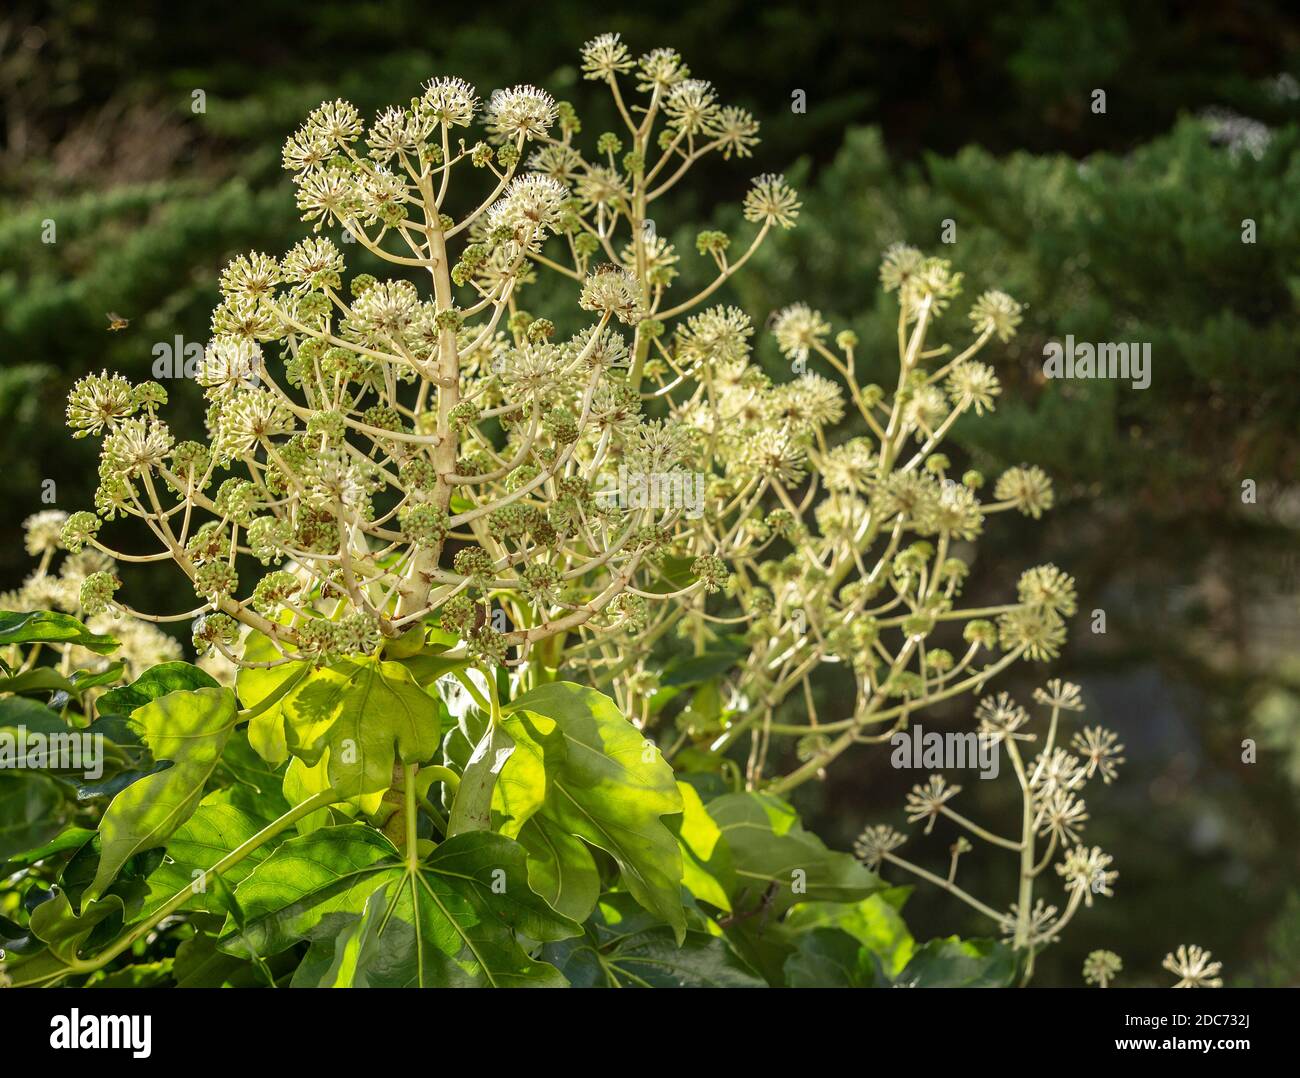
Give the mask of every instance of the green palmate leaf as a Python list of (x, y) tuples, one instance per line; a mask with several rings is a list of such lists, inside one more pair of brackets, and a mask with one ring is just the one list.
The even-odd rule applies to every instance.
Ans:
[(330, 667), (292, 672), (273, 684), (266, 678), (255, 681), (256, 688), (240, 687), (254, 709), (274, 697), (282, 688), (285, 693), (250, 722), (249, 738), (259, 753), (273, 764), (283, 759), (280, 745), (311, 766), (329, 754), (325, 773), (342, 798), (354, 800), (364, 811), (375, 812), (392, 782), (394, 765), (427, 761), (437, 752), (441, 736), (441, 702), (424, 691), (400, 663), (375, 659), (338, 663)]
[(246, 730), (237, 730), (230, 738), (225, 747), (216, 777), (230, 783), (225, 791), (230, 804), (239, 807), (251, 816), (268, 823), (282, 815), (291, 807), (283, 792), (283, 785), (287, 768), (282, 766), (273, 768), (251, 747)]
[(119, 679), (124, 668), (121, 663), (115, 663), (102, 671), (96, 672), (78, 671), (66, 677), (53, 667), (38, 667), (10, 677), (0, 679), (0, 693), (28, 693), (61, 692), (71, 695), (79, 695), (89, 689), (113, 683)]
[(638, 902), (672, 926), (679, 940), (686, 929), (681, 896), (682, 856), (676, 837), (661, 818), (683, 812), (682, 800), (671, 770), (652, 744), (626, 720), (611, 699), (593, 690), (563, 681), (538, 687), (503, 706), (504, 724), (519, 747), (502, 771), (501, 786), (509, 790), (523, 768), (536, 766), (539, 760), (545, 770), (545, 797), (538, 808), (535, 797), (526, 799), (529, 808), (560, 830), (608, 852), (618, 863), (625, 885)]
[(531, 888), (543, 897), (555, 910), (579, 923), (585, 921), (595, 906), (600, 890), (600, 873), (590, 850), (580, 839), (568, 833), (543, 815), (535, 815), (527, 821), (517, 837), (527, 852), (528, 879)]
[[(553, 941), (577, 934), (579, 926), (556, 913), (528, 887), (524, 850), (513, 841), (491, 832), (475, 831), (446, 840), (422, 863), (411, 869), (383, 835), (365, 826), (330, 827), (285, 842), (235, 890), (246, 922), (242, 929), (229, 925), (222, 949), (239, 956), (274, 954), (303, 939), (312, 942), (302, 975), (321, 981), (345, 971), (348, 983), (358, 986), (563, 986), (564, 980), (552, 966), (531, 959), (516, 940), (516, 931), (535, 941)], [(356, 928), (376, 892), (383, 892), (383, 915), (376, 917), (377, 905), (370, 907), (370, 923)]]
[(946, 938), (931, 940), (917, 950), (897, 979), (897, 984), (925, 988), (980, 987), (991, 988), (1009, 986), (1016, 976), (1016, 955), (1009, 946), (993, 940), (981, 939), (964, 940), (952, 935)]
[[(221, 914), (229, 912), (220, 890), (207, 888), (203, 881), (203, 873), (266, 826), (266, 821), (231, 803), (229, 791), (216, 791), (205, 798), (191, 817), (174, 832), (167, 843), (167, 859), (148, 876), (149, 891), (140, 914), (147, 916), (184, 888), (189, 887), (194, 891), (185, 908)], [(243, 879), (271, 854), (275, 844), (273, 840), (256, 849), (223, 873), (226, 883), (231, 886)]]
[(683, 856), (683, 882), (695, 898), (724, 911), (731, 911), (729, 892), (735, 888), (736, 879), (730, 851), (719, 827), (707, 811), (697, 791), (690, 784), (679, 781), (677, 785), (684, 806), (681, 817), (669, 817), (669, 827), (677, 833)]
[(47, 774), (33, 771), (0, 772), (0, 863), (51, 842), (65, 828), (71, 817), (72, 809), (61, 785)]
[(309, 668), (305, 663), (294, 662), (284, 663), (279, 649), (270, 638), (259, 632), (251, 632), (246, 639), (243, 658), (247, 662), (272, 662), (281, 661), (281, 665), (265, 668), (242, 666), (236, 677), (236, 689), (240, 702), (245, 709), (259, 709), (250, 721), (248, 732), (250, 744), (272, 767), (284, 763), (289, 753), (281, 695), (305, 675)]
[(202, 688), (165, 694), (135, 710), (131, 716), (157, 761), (171, 761), (171, 766), (138, 780), (116, 795), (100, 821), (101, 855), (98, 871), (85, 896), (90, 900), (101, 894), (123, 864), (135, 853), (162, 844), (193, 813), (203, 794), (203, 786), (218, 763), (235, 721), (236, 707), (233, 692), (219, 688)]
[(600, 901), (581, 938), (551, 944), (543, 949), (543, 957), (556, 964), (574, 987), (766, 987), (765, 983), (737, 957), (725, 940), (692, 923), (679, 942), (671, 929), (647, 914), (624, 893), (605, 895)]
[(103, 694), (97, 702), (97, 711), (101, 716), (114, 715), (129, 716), (137, 709), (169, 693), (180, 691), (220, 687), (214, 678), (198, 667), (186, 662), (174, 661), (153, 666), (130, 684)]
[(123, 915), (123, 901), (116, 896), (109, 896), (99, 901), (84, 904), (81, 915), (74, 914), (67, 894), (61, 891), (34, 909), (31, 914), (30, 925), (32, 932), (47, 944), (51, 953), (67, 964), (76, 961), (81, 947), (98, 926), (110, 918)]
[(0, 647), (16, 644), (45, 643), (73, 643), (100, 654), (109, 654), (118, 647), (118, 642), (110, 636), (94, 633), (78, 620), (66, 614), (49, 611), (19, 612), (0, 611)]
[(799, 932), (819, 928), (836, 928), (848, 933), (879, 959), (884, 973), (891, 978), (897, 976), (910, 960), (915, 950), (915, 943), (899, 910), (911, 891), (911, 887), (897, 887), (873, 895), (856, 903), (809, 902), (798, 905), (790, 913), (786, 921), (787, 926)]
[(79, 776), (78, 797), (92, 796), (98, 784), (128, 768), (141, 765), (147, 756), (136, 732), (117, 719), (104, 718), (88, 726), (76, 726), (58, 712), (35, 701), (16, 697), (0, 698), (0, 772), (12, 769), (26, 769), (60, 776), (75, 781)]
[[(328, 749), (322, 757), (317, 764), (310, 766), (297, 757), (291, 758), (285, 772), (282, 788), (284, 798), (294, 807), (330, 788), (328, 772)], [(305, 834), (334, 823), (334, 813), (341, 813), (349, 817), (355, 816), (358, 810), (356, 806), (341, 803), (330, 808), (321, 808), (301, 818), (296, 827), (298, 833)]]
[(857, 988), (886, 987), (890, 984), (881, 970), (874, 955), (849, 933), (833, 928), (816, 928), (799, 936), (798, 950), (786, 960), (784, 968), (786, 985), (793, 988)]
[(829, 850), (816, 835), (803, 829), (793, 808), (776, 796), (751, 792), (724, 795), (709, 802), (706, 808), (725, 838), (733, 861), (736, 884), (731, 896), (734, 909), (739, 913), (764, 908), (777, 916), (801, 901), (853, 902), (884, 888), (879, 878), (850, 855)]
[(321, 973), (320, 966), (326, 957), (324, 948), (319, 948), (319, 957), (313, 955), (313, 960), (305, 960), (296, 972), (293, 982), (294, 987), (350, 988), (364, 986), (367, 975), (367, 956), (377, 953), (382, 946), (381, 936), (385, 923), (388, 906), (387, 891), (381, 888), (370, 895), (360, 917), (342, 929), (333, 942), (329, 963)]
[[(28, 867), (38, 862), (81, 847), (95, 835), (94, 831), (79, 827), (73, 827), (60, 832), (58, 836), (42, 845), (28, 846), (22, 852), (9, 856), (7, 860), (0, 862), (0, 877), (7, 876), (19, 868)], [(3, 830), (4, 810), (0, 808), (0, 830)]]
[[(264, 987), (266, 983), (264, 967), (218, 950), (216, 936), (201, 932), (178, 945), (173, 964), (173, 979), (179, 988)], [(281, 977), (287, 972), (284, 962), (277, 959), (267, 964)]]

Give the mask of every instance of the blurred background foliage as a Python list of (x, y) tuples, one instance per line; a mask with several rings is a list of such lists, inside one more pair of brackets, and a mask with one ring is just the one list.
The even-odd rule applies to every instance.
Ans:
[[(1230, 983), (1300, 984), (1300, 487), (1300, 64), (1300, 19), (1286, 0), (1127, 3), (928, 0), (905, 6), (700, 0), (684, 5), (549, 4), (293, 3), (156, 5), (9, 1), (0, 20), (0, 481), (5, 501), (0, 576), (11, 587), (28, 571), (19, 527), (53, 479), (57, 507), (84, 508), (93, 488), (94, 446), (67, 440), (61, 408), (72, 379), (100, 367), (148, 378), (157, 343), (204, 342), (221, 266), (250, 247), (279, 254), (303, 233), (279, 159), (281, 141), (322, 98), (347, 97), (365, 112), (410, 97), (431, 74), (461, 74), (482, 91), (530, 80), (577, 104), (588, 138), (614, 126), (603, 97), (577, 74), (577, 46), (600, 31), (619, 30), (635, 52), (666, 44), (765, 125), (756, 160), (702, 165), (659, 224), (683, 253), (683, 289), (707, 275), (693, 232), (738, 222), (736, 204), (753, 172), (784, 170), (803, 194), (801, 227), (770, 244), (724, 295), (762, 322), (773, 309), (803, 299), (860, 335), (863, 367), (882, 378), (894, 362), (892, 302), (875, 287), (880, 252), (900, 239), (952, 259), (967, 275), (968, 297), (998, 286), (1029, 305), (1019, 338), (992, 353), (1006, 390), (995, 416), (957, 425), (957, 455), (990, 472), (1021, 461), (1041, 464), (1057, 481), (1059, 507), (1039, 524), (999, 519), (984, 539), (967, 594), (997, 601), (1021, 567), (1051, 560), (1078, 577), (1082, 608), (1062, 662), (1003, 684), (1027, 703), (1034, 673), (1080, 681), (1094, 721), (1116, 729), (1129, 750), (1120, 781), (1092, 798), (1089, 839), (1115, 855), (1120, 884), (1040, 960), (1038, 984), (1078, 984), (1081, 958), (1095, 946), (1119, 951), (1131, 972), (1120, 983), (1164, 983), (1158, 959), (1179, 942), (1198, 942), (1224, 961)], [(900, 823), (902, 795), (924, 775), (890, 769), (887, 753), (864, 748), (796, 797), (815, 830), (844, 849), (866, 822)], [(1043, 382), (1042, 344), (1069, 334), (1078, 340), (1150, 342), (1151, 388), (1112, 382)], [(907, 907), (917, 936), (989, 930), (946, 897), (920, 887)], [(1012, 785), (969, 778), (963, 811), (988, 822), (1013, 819)], [(1011, 902), (1012, 866), (966, 859), (964, 883), (1000, 907)], [(196, 386), (171, 382), (174, 429), (197, 429), (203, 409)], [(175, 581), (142, 573), (131, 596), (166, 609)], [(945, 865), (952, 836), (939, 827), (913, 859)], [(832, 676), (819, 686), (821, 712), (835, 715), (839, 690)], [(768, 341), (759, 353), (776, 378), (789, 375)], [(932, 716), (936, 724), (968, 721), (967, 707)], [(107, 332), (107, 312), (130, 320), (124, 332)], [(1095, 89), (1106, 90), (1105, 114), (1090, 110)], [(1258, 762), (1244, 762), (1243, 738), (1256, 742)], [(945, 324), (962, 334), (960, 303)]]

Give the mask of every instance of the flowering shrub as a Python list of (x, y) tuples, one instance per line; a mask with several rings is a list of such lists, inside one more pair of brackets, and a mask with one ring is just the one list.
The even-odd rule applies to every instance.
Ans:
[[(1085, 775), (1111, 776), (1109, 735), (1084, 731), (1076, 759), (1056, 743), (1058, 711), (1073, 708), (1072, 688), (1050, 688), (1051, 725), (1038, 761), (1020, 759), (1017, 708), (994, 701), (980, 719), (1013, 761), (1026, 803), (1020, 840), (1001, 839), (953, 813), (941, 776), (912, 795), (913, 818), (947, 816), (1021, 856), (1020, 901), (1005, 915), (899, 858), (895, 832), (868, 830), (859, 845), (868, 865), (900, 864), (986, 909), (1009, 940), (913, 942), (875, 872), (804, 831), (783, 795), (819, 775), (852, 744), (887, 741), (927, 705), (978, 690), (1015, 661), (1053, 659), (1077, 604), (1073, 580), (1051, 564), (1022, 572), (1013, 599), (990, 608), (961, 605), (971, 548), (991, 513), (1043, 514), (1054, 500), (1046, 474), (1026, 465), (995, 478), (957, 469), (938, 448), (958, 418), (994, 408), (1000, 381), (979, 353), (1016, 333), (1021, 307), (1000, 291), (979, 296), (955, 345), (932, 340), (962, 290), (951, 264), (900, 244), (884, 254), (880, 284), (898, 297), (898, 378), (891, 388), (859, 381), (855, 339), (800, 302), (779, 311), (770, 328), (795, 377), (776, 381), (750, 359), (755, 325), (741, 309), (706, 304), (772, 234), (796, 225), (801, 203), (781, 176), (759, 175), (743, 201), (746, 236), (701, 231), (695, 245), (714, 277), (693, 296), (674, 293), (681, 255), (655, 228), (654, 208), (705, 154), (749, 158), (759, 126), (663, 48), (635, 60), (615, 34), (584, 46), (583, 75), (608, 87), (626, 129), (584, 144), (574, 108), (529, 85), (480, 96), (463, 80), (441, 77), (367, 125), (348, 102), (325, 102), (283, 146), (309, 235), (280, 258), (250, 252), (227, 266), (198, 378), (208, 400), (206, 438), (178, 440), (163, 418), (167, 389), (105, 372), (77, 382), (66, 411), (74, 436), (103, 439), (94, 510), (33, 518), (29, 544), (42, 561), (0, 629), (14, 673), (2, 724), (98, 754), (93, 782), (82, 763), (0, 777), (14, 900), (2, 907), (9, 979), (20, 985), (88, 979), (147, 954), (140, 978), (185, 985), (1004, 984), (1030, 976), (1033, 956), (1112, 875), (1101, 852), (1074, 845), (1085, 815), (1072, 792)], [(194, 593), (170, 612), (136, 611), (122, 595), (131, 563), (170, 562)], [(850, 670), (856, 693), (841, 715), (817, 715), (811, 679), (827, 663)], [(1033, 878), (1066, 842), (1067, 913), (1031, 903)], [(556, 275), (571, 300), (549, 318), (521, 306), (540, 274)], [(191, 621), (200, 665), (186, 664), (154, 624)], [(154, 544), (121, 550), (112, 525), (123, 518)], [(352, 261), (391, 266), (389, 278), (348, 268)], [(777, 716), (789, 697), (804, 705), (800, 722)], [(55, 710), (18, 695), (55, 690)], [(119, 651), (126, 667), (84, 658)], [(1038, 863), (1033, 836), (1051, 835)]]

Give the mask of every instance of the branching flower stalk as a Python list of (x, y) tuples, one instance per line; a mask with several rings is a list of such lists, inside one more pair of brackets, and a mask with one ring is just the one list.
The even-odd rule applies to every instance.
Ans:
[[(651, 124), (673, 82), (685, 69), (661, 51), (640, 62), (652, 99), (627, 161), (631, 176), (593, 174), (577, 198), (549, 173), (579, 127), (571, 109), (530, 86), (496, 92), (484, 108), (468, 83), (435, 79), (409, 107), (384, 110), (366, 130), (354, 107), (340, 101), (322, 105), (284, 147), (305, 220), (338, 227), (360, 247), (428, 282), (424, 298), (415, 282), (358, 274), (344, 286), (344, 255), (329, 237), (307, 238), (280, 260), (253, 252), (228, 266), (200, 378), (209, 399), (208, 442), (176, 441), (156, 413), (167, 397), (161, 386), (104, 374), (83, 379), (71, 394), (67, 419), (78, 435), (104, 436), (96, 514), (75, 513), (63, 532), (69, 550), (94, 549), (123, 561), (172, 559), (191, 581), (199, 605), (158, 619), (196, 619), (195, 642), (237, 661), (240, 624), (276, 640), (283, 662), (372, 652), (435, 615), (479, 662), (523, 665), (536, 644), (578, 629), (604, 634), (640, 624), (648, 592), (635, 586), (648, 564), (673, 538), (681, 507), (622, 509), (598, 500), (596, 490), (617, 460), (656, 474), (676, 469), (682, 437), (672, 425), (644, 420), (621, 326), (632, 327), (631, 351), (643, 358), (649, 338), (645, 296), (659, 293), (664, 250), (635, 230), (622, 256), (614, 248), (617, 226), (676, 182), (642, 160)], [(549, 236), (570, 251), (588, 325), (561, 344), (553, 322), (528, 315), (516, 300)], [(141, 519), (158, 540), (158, 552), (119, 552), (98, 536), (103, 520), (120, 516)], [(691, 156), (746, 148), (752, 121), (734, 128), (734, 118), (704, 145), (695, 145), (696, 125), (678, 126)], [(118, 580), (106, 572), (90, 576), (80, 596), (85, 611), (133, 613), (115, 594)], [(486, 191), (463, 217), (446, 213), (452, 179), (476, 171)], [(720, 569), (706, 559), (700, 577), (668, 599), (714, 587)], [(454, 136), (481, 112), (490, 139), (469, 145)], [(529, 142), (538, 145), (527, 173), (518, 173)], [(249, 565), (271, 568), (248, 587)], [(771, 226), (763, 215), (754, 247)]]
[[(928, 835), (940, 817), (952, 821), (962, 832), (952, 850), (952, 862), (946, 880), (894, 852), (907, 841), (904, 835), (888, 825), (869, 826), (859, 837), (854, 852), (873, 869), (885, 862), (943, 889), (996, 923), (1007, 941), (1024, 956), (1023, 977), (1026, 983), (1032, 975), (1035, 953), (1056, 940), (1082, 906), (1091, 907), (1095, 895), (1110, 897), (1118, 872), (1110, 868), (1113, 859), (1096, 846), (1086, 847), (1081, 839), (1090, 815), (1081, 794), (1086, 783), (1098, 777), (1109, 786), (1124, 760), (1116, 735), (1100, 726), (1082, 727), (1066, 745), (1062, 716), (1084, 711), (1079, 686), (1053, 678), (1034, 693), (1034, 699), (1049, 714), (1043, 730), (1029, 733), (1030, 715), (1005, 692), (983, 699), (975, 712), (979, 736), (1007, 757), (1020, 790), (1022, 811), (1018, 833), (1015, 838), (996, 834), (953, 809), (950, 802), (962, 791), (938, 773), (912, 788), (905, 805), (908, 823), (923, 824)], [(979, 842), (1016, 855), (1016, 900), (1004, 914), (955, 883), (960, 857), (974, 847)], [(1035, 884), (1060, 853), (1054, 867), (1068, 894), (1064, 910), (1035, 896)], [(1021, 752), (1035, 742), (1038, 752), (1030, 759)]]
[[(191, 582), (198, 605), (148, 618), (193, 621), (195, 645), (246, 665), (239, 640), (253, 629), (276, 643), (267, 665), (368, 654), (440, 627), (455, 658), (512, 669), (525, 686), (562, 674), (603, 689), (672, 756), (688, 749), (722, 769), (748, 738), (747, 785), (784, 793), (819, 774), (855, 742), (884, 740), (927, 705), (978, 689), (1016, 660), (1054, 657), (1076, 604), (1072, 579), (1050, 565), (1023, 574), (1016, 600), (981, 609), (958, 604), (970, 552), (989, 515), (1014, 510), (1037, 518), (1054, 501), (1049, 480), (1037, 467), (1010, 468), (982, 501), (983, 474), (955, 471), (939, 446), (962, 416), (991, 410), (1001, 387), (993, 369), (975, 358), (993, 339), (1010, 340), (1022, 314), (1005, 293), (985, 292), (971, 309), (972, 339), (956, 347), (931, 340), (962, 284), (948, 262), (900, 245), (886, 252), (880, 282), (898, 297), (898, 378), (892, 390), (860, 381), (856, 338), (799, 302), (778, 313), (772, 331), (799, 376), (777, 384), (751, 360), (753, 321), (735, 306), (704, 306), (773, 232), (795, 226), (800, 201), (779, 175), (757, 176), (741, 208), (753, 231), (736, 257), (726, 232), (700, 231), (695, 247), (714, 266), (710, 281), (688, 297), (674, 295), (680, 255), (656, 227), (663, 200), (704, 156), (750, 157), (759, 126), (747, 112), (727, 105), (668, 48), (634, 59), (615, 34), (583, 47), (583, 75), (608, 87), (625, 130), (600, 134), (585, 153), (575, 110), (530, 85), (494, 92), (485, 105), (463, 80), (435, 78), (409, 106), (383, 110), (368, 127), (346, 101), (323, 103), (283, 148), (302, 212), (316, 232), (279, 259), (253, 252), (227, 266), (200, 377), (209, 401), (207, 441), (177, 441), (158, 415), (167, 391), (106, 373), (81, 380), (71, 393), (67, 417), (77, 436), (104, 437), (95, 513), (74, 513), (62, 532), (68, 550), (94, 549), (121, 562), (172, 560)], [(665, 651), (704, 655), (731, 633), (745, 634), (745, 657), (669, 728), (660, 681)], [(853, 670), (854, 704), (835, 716), (816, 715), (810, 679), (824, 663)], [(520, 301), (542, 270), (569, 282), (574, 302), (552, 320), (529, 313)], [(134, 614), (109, 572), (90, 574), (79, 596), (84, 612)], [(121, 552), (99, 535), (104, 520), (138, 518), (158, 543), (152, 552)], [(327, 228), (394, 267), (394, 279), (352, 274)], [(797, 739), (798, 767), (769, 778), (774, 738)], [(777, 719), (791, 695), (808, 706), (801, 722)], [(556, 324), (578, 316), (582, 328), (560, 341)], [(467, 143), (465, 131), (481, 119), (487, 138)]]

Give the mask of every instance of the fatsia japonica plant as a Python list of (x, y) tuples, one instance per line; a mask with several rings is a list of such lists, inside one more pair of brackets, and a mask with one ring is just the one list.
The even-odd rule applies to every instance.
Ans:
[[(896, 384), (862, 382), (855, 338), (800, 302), (777, 313), (771, 329), (795, 376), (776, 380), (750, 357), (755, 327), (748, 313), (709, 301), (771, 235), (797, 223), (799, 198), (779, 175), (759, 175), (742, 202), (745, 236), (702, 230), (694, 246), (711, 279), (688, 296), (676, 292), (681, 254), (655, 227), (664, 200), (702, 157), (750, 158), (759, 126), (663, 48), (634, 59), (615, 34), (584, 46), (582, 72), (608, 89), (624, 129), (585, 140), (574, 108), (529, 85), (480, 95), (462, 79), (440, 78), (367, 124), (347, 101), (323, 103), (285, 143), (283, 157), (311, 234), (282, 256), (244, 254), (226, 267), (198, 380), (207, 398), (206, 437), (178, 440), (163, 417), (167, 390), (105, 372), (78, 381), (66, 407), (74, 437), (102, 439), (95, 509), (34, 516), (27, 533), (38, 570), (0, 614), (6, 669), (0, 726), (19, 764), (0, 774), (0, 942), (9, 983), (426, 986), (1008, 984), (1028, 977), (1034, 955), (1089, 897), (1064, 868), (1071, 904), (1058, 920), (1026, 904), (989, 914), (1009, 940), (913, 940), (875, 867), (902, 862), (893, 832), (867, 832), (857, 858), (825, 848), (783, 798), (857, 743), (887, 741), (928, 705), (978, 690), (1014, 662), (1055, 657), (1077, 603), (1072, 579), (1052, 565), (1026, 570), (1006, 603), (977, 609), (960, 602), (972, 546), (991, 513), (1042, 514), (1054, 499), (1045, 473), (1013, 467), (991, 485), (973, 469), (959, 475), (938, 448), (959, 417), (993, 409), (1000, 381), (976, 354), (1016, 333), (1021, 307), (1000, 291), (978, 297), (956, 345), (932, 340), (962, 285), (949, 263), (900, 244), (884, 254), (880, 283), (898, 299)], [(1021, 764), (1010, 719), (997, 728), (1027, 791), (1023, 843), (980, 831), (1037, 871), (1032, 837), (1051, 819), (1045, 861), (1082, 821), (1047, 805), (1043, 773), (1066, 792), (1107, 753), (1061, 760), (1054, 707), (1043, 763)], [(194, 595), (167, 612), (136, 610), (125, 598), (131, 565), (168, 562)], [(834, 715), (818, 715), (812, 679), (828, 664), (850, 672), (855, 690)], [(929, 816), (953, 816), (941, 781), (918, 794)], [(196, 664), (157, 626), (191, 622)], [(153, 544), (141, 550), (112, 536), (123, 520)]]

